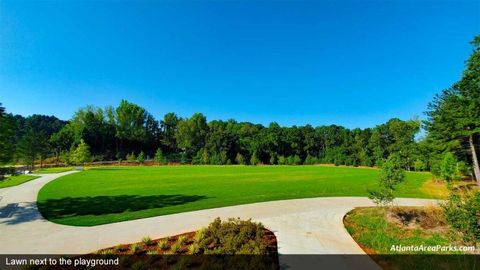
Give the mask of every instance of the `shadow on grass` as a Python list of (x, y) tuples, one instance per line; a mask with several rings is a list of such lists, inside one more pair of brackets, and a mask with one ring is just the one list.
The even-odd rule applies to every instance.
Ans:
[(60, 199), (52, 199), (40, 202), (37, 202), (38, 208), (44, 217), (48, 219), (58, 219), (75, 216), (98, 215), (102, 215), (128, 212), (132, 212), (144, 210), (185, 204), (208, 198), (206, 196), (192, 195), (178, 195), (164, 195), (144, 196), (130, 195), (108, 196), (84, 197), (68, 197)]

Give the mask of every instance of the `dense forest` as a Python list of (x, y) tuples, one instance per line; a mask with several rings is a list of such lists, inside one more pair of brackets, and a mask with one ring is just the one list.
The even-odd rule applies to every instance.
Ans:
[[(154, 159), (162, 163), (170, 162), (200, 164), (307, 164), (330, 163), (338, 165), (365, 166), (380, 166), (390, 155), (395, 154), (401, 158), (402, 166), (407, 170), (431, 170), (435, 172), (444, 158), (453, 156), (457, 161), (457, 169), (465, 175), (475, 176), (479, 180), (478, 158), (480, 138), (480, 35), (472, 43), (474, 49), (466, 64), (466, 68), (461, 79), (456, 83), (436, 96), (427, 108), (425, 121), (392, 119), (375, 127), (350, 129), (335, 125), (313, 127), (312, 125), (283, 127), (274, 122), (266, 126), (254, 123), (216, 120), (210, 121), (201, 113), (196, 113), (187, 119), (169, 112), (158, 120), (144, 108), (123, 99), (117, 107), (100, 108), (91, 106), (78, 109), (70, 121), (63, 121), (53, 116), (35, 115), (25, 117), (8, 113), (5, 108), (0, 107), (0, 162), (5, 164), (82, 163), (89, 161)], [(422, 127), (427, 131), (423, 138), (415, 140)]]

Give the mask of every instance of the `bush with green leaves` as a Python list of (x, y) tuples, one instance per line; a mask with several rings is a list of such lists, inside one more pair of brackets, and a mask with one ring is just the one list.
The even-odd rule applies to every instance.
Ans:
[(452, 188), (449, 198), (442, 205), (446, 219), (453, 232), (460, 234), (466, 243), (480, 243), (480, 191), (471, 191), (453, 190)]
[(141, 246), (138, 244), (134, 244), (130, 246), (130, 250), (132, 254), (136, 254), (137, 253), (141, 250)]
[(158, 247), (162, 250), (167, 250), (169, 248), (167, 240), (160, 240), (157, 245), (158, 245)]
[(187, 154), (184, 152), (182, 152), (180, 156), (180, 163), (182, 164), (186, 164), (188, 162), (187, 158)]
[(152, 239), (148, 236), (146, 236), (142, 238), (142, 242), (146, 245), (148, 246), (153, 244), (153, 243)]
[(173, 253), (178, 253), (176, 252), (180, 251), (181, 247), (181, 244), (178, 242), (174, 244), (171, 247), (170, 251)]
[(245, 165), (246, 163), (245, 164), (245, 159), (243, 155), (239, 153), (238, 152), (235, 158), (235, 162), (240, 165)]
[(301, 159), (298, 155), (294, 155), (293, 158), (293, 165), (298, 165), (302, 164), (302, 160)]
[(198, 254), (199, 252), (199, 245), (197, 243), (193, 243), (193, 244), (189, 246), (189, 253), (192, 254)]
[(79, 145), (70, 152), (69, 158), (70, 162), (71, 162), (76, 165), (82, 165), (87, 162), (91, 161), (92, 158), (88, 144), (85, 143), (83, 139), (81, 139)]
[(415, 171), (424, 171), (426, 169), (426, 165), (425, 164), (422, 160), (418, 159), (414, 161), (414, 167)]
[(469, 176), (473, 177), (473, 173), (472, 169), (467, 163), (463, 161), (459, 161), (457, 164), (458, 173), (459, 173), (464, 176)]
[(145, 155), (143, 151), (141, 151), (138, 155), (136, 159), (139, 163), (143, 164), (145, 161)]
[(306, 158), (305, 159), (304, 164), (307, 165), (312, 165), (317, 163), (317, 159), (316, 157), (309, 154), (308, 154)]
[(277, 164), (280, 165), (285, 165), (287, 164), (287, 160), (286, 160), (285, 156), (281, 155), (278, 157)]
[(251, 157), (250, 160), (250, 165), (255, 165), (259, 164), (260, 161), (259, 160), (257, 156), (257, 154), (258, 153), (254, 152)]
[(241, 254), (247, 254), (258, 255), (267, 253), (264, 237), (263, 227), (261, 223), (255, 223), (250, 220), (230, 219), (227, 221), (222, 222), (220, 218), (217, 218), (204, 230), (202, 238), (198, 242), (198, 248), (200, 253), (209, 254), (224, 254), (228, 255)]
[(393, 201), (394, 197), (393, 193), (396, 185), (402, 182), (405, 178), (405, 174), (401, 160), (400, 156), (392, 153), (384, 163), (381, 170), (379, 178), (379, 184), (380, 188), (377, 190), (369, 190), (370, 195), (369, 198), (373, 200), (377, 205), (381, 205), (385, 206), (389, 204)]
[(270, 159), (269, 160), (269, 164), (274, 165), (276, 164), (276, 156), (275, 155), (271, 155)]
[(167, 161), (161, 149), (159, 147), (155, 153), (154, 158), (154, 159), (157, 164), (158, 162), (158, 165), (162, 165), (167, 163)]
[(182, 245), (184, 245), (188, 242), (188, 238), (184, 235), (180, 236), (178, 239), (178, 243)]
[(136, 160), (136, 158), (133, 152), (131, 153), (126, 155), (126, 160), (129, 162), (135, 162)]

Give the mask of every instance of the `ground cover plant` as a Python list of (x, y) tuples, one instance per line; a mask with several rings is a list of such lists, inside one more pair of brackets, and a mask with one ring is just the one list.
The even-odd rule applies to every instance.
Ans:
[[(364, 251), (368, 254), (380, 265), (385, 269), (472, 269), (478, 259), (473, 251), (458, 251), (448, 250), (449, 246), (475, 246), (475, 243), (465, 242), (461, 235), (451, 231), (444, 213), (440, 207), (370, 207), (366, 208), (357, 208), (348, 213), (343, 220), (347, 230)], [(447, 248), (435, 250), (401, 250), (401, 247), (422, 246), (434, 247), (438, 245)], [(441, 256), (446, 254), (454, 256)], [(476, 250), (480, 250), (477, 245)]]
[(391, 249), (392, 245), (400, 245), (404, 246), (417, 245), (448, 245), (453, 242), (444, 234), (448, 229), (445, 219), (440, 209), (436, 208), (395, 207), (389, 208), (380, 207), (370, 208), (358, 208), (348, 213), (344, 220), (345, 227), (357, 242), (367, 253), (376, 254), (398, 254), (399, 252)]
[(0, 188), (2, 188), (14, 186), (19, 185), (21, 184), (32, 180), (38, 178), (38, 176), (28, 175), (16, 175), (14, 176), (9, 176), (2, 180), (0, 180)]
[(249, 255), (277, 255), (276, 238), (274, 234), (260, 223), (254, 222), (250, 220), (230, 219), (223, 221), (219, 218), (217, 218), (208, 226), (197, 231), (156, 239), (152, 239), (147, 236), (143, 237), (140, 242), (128, 244), (120, 244), (116, 246), (103, 249), (95, 252), (97, 254), (102, 254), (106, 253), (119, 255), (150, 254), (162, 255), (181, 254), (187, 255), (204, 254), (213, 254), (234, 255), (238, 254)]
[[(376, 187), (379, 170), (339, 167), (305, 166), (160, 166), (150, 167), (138, 166), (134, 167), (95, 168), (61, 177), (45, 185), (40, 191), (38, 197), (38, 207), (44, 217), (56, 223), (71, 225), (88, 226), (168, 214), (218, 207), (275, 200), (329, 196), (368, 196), (367, 189)], [(429, 173), (412, 173), (406, 173), (406, 180), (398, 186), (395, 194), (399, 197), (433, 197), (432, 194), (425, 193), (422, 187), (431, 177)]]
[[(218, 217), (208, 226), (197, 231), (189, 232), (153, 240), (148, 236), (143, 237), (139, 242), (127, 244), (119, 244), (115, 246), (102, 249), (80, 257), (84, 259), (107, 259), (118, 260), (118, 265), (108, 266), (101, 265), (95, 266), (95, 269), (266, 269), (279, 269), (277, 241), (273, 232), (264, 227), (261, 223), (257, 223), (250, 220), (230, 219), (222, 222)], [(72, 266), (60, 266), (32, 266), (27, 269), (79, 269)], [(75, 255), (72, 260), (79, 258)]]

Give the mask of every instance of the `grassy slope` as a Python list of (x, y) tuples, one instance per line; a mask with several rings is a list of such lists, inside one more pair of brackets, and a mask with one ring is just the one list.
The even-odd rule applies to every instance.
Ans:
[[(477, 269), (478, 265), (478, 257), (475, 255), (463, 255), (459, 252), (440, 251), (436, 252), (432, 251), (409, 251), (404, 253), (395, 251), (390, 249), (392, 245), (413, 246), (439, 246), (459, 245), (451, 242), (461, 242), (460, 239), (449, 239), (446, 233), (428, 231), (421, 229), (406, 229), (401, 227), (397, 224), (387, 221), (385, 217), (385, 209), (379, 207), (371, 208), (358, 208), (351, 211), (346, 217), (344, 221), (345, 227), (352, 236), (370, 255), (383, 269), (415, 270), (419, 269)], [(447, 254), (456, 254), (456, 256), (444, 256)], [(414, 254), (417, 256), (407, 255), (405, 254)]]
[(8, 177), (8, 178), (1, 181), (0, 182), (0, 188), (15, 186), (34, 179), (38, 178), (38, 176), (26, 175), (16, 175), (18, 176), (14, 176)]
[[(55, 222), (63, 224), (88, 226), (167, 214), (210, 208), (266, 201), (286, 199), (329, 196), (368, 196), (367, 189), (377, 187), (378, 170), (368, 169), (312, 166), (189, 166), (163, 167), (129, 167), (93, 169), (61, 177), (43, 187), (38, 196), (39, 208), (45, 217)], [(406, 181), (399, 186), (397, 196), (404, 197), (433, 197), (422, 191), (422, 185), (431, 175), (427, 173), (408, 173)]]
[[(394, 223), (386, 221), (385, 208), (376, 207), (374, 208), (358, 208), (350, 212), (346, 217), (344, 221), (347, 230), (358, 243), (369, 250), (373, 251), (378, 254), (400, 254), (390, 249), (392, 245), (403, 245), (401, 246), (420, 245), (432, 246), (439, 245), (447, 245), (450, 243), (446, 236), (439, 233), (428, 232), (421, 229), (417, 229), (407, 230)], [(417, 252), (420, 254), (429, 252)]]

